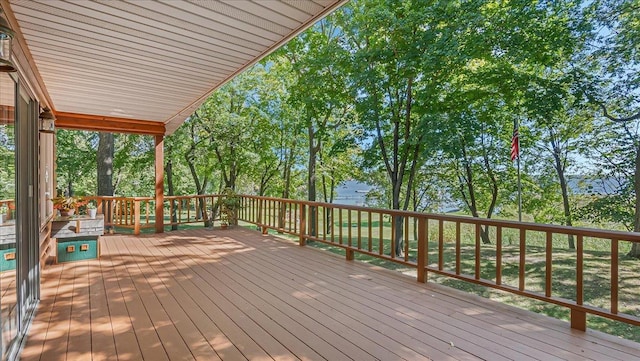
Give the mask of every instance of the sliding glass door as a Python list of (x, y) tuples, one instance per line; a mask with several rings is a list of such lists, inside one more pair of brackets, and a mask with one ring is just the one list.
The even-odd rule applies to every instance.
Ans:
[(4, 359), (11, 344), (17, 339), (18, 329), (16, 264), (17, 264), (17, 230), (16, 215), (20, 205), (16, 201), (16, 188), (17, 172), (16, 163), (17, 151), (15, 121), (15, 93), (16, 85), (12, 78), (6, 73), (0, 73), (0, 221), (0, 318), (2, 354)]
[(38, 192), (34, 190), (38, 177), (38, 132), (37, 128), (38, 106), (26, 89), (18, 85), (14, 74), (0, 73), (0, 353), (2, 360), (11, 360), (16, 357), (20, 342), (25, 333), (37, 303), (39, 287), (38, 248)]

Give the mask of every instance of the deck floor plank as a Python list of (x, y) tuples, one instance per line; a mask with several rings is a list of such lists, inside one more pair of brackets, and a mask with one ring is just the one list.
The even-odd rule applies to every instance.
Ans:
[[(378, 317), (387, 317), (387, 324), (398, 324), (404, 318), (408, 320), (398, 328), (406, 329), (405, 325), (422, 330), (429, 330), (430, 334), (425, 334), (425, 337), (433, 337), (438, 338), (450, 348), (450, 343), (459, 344), (464, 344), (467, 349), (479, 349), (471, 344), (482, 345), (499, 341), (504, 335), (495, 335), (483, 329), (475, 329), (471, 327), (457, 327), (457, 329), (465, 329), (470, 332), (452, 332), (451, 322), (447, 315), (442, 315), (438, 312), (434, 312), (428, 322), (419, 323), (425, 319), (411, 316), (415, 311), (405, 311), (404, 306), (415, 302), (411, 300), (400, 303), (385, 301), (385, 299), (392, 300), (403, 288), (411, 287), (415, 284), (402, 282), (390, 285), (384, 292), (379, 288), (375, 293), (376, 297), (367, 298), (371, 293), (370, 289), (371, 283), (349, 277), (349, 284), (345, 286), (336, 285), (330, 280), (326, 281), (321, 289), (316, 288), (318, 292), (323, 292), (330, 295), (329, 291), (336, 292), (347, 289), (352, 291), (342, 297), (351, 300), (351, 304), (357, 304), (361, 308), (369, 308), (371, 313), (379, 315)], [(505, 349), (490, 355), (483, 351), (477, 351), (478, 356), (491, 359), (530, 359), (531, 355), (543, 359), (553, 359), (553, 355), (546, 353), (536, 353), (534, 349), (517, 343), (510, 347), (518, 350)], [(310, 259), (307, 265), (318, 271), (314, 273), (314, 278), (307, 278), (308, 284), (313, 285), (315, 280), (322, 280), (319, 274), (324, 269), (329, 269), (320, 265), (315, 266)], [(277, 260), (273, 265), (273, 272), (278, 272), (278, 265), (284, 262)], [(356, 287), (363, 287), (363, 292), (358, 292)], [(399, 318), (397, 312), (401, 311)], [(381, 298), (381, 294), (387, 296)]]
[(125, 296), (119, 285), (118, 276), (116, 272), (117, 268), (121, 267), (124, 257), (117, 254), (117, 250), (113, 249), (111, 242), (105, 241), (100, 244), (104, 253), (101, 257), (100, 261), (102, 273), (107, 294), (107, 303), (113, 329), (117, 360), (142, 360), (142, 355), (141, 348), (133, 328), (131, 318), (125, 305)]
[(254, 355), (246, 354), (248, 358), (260, 357), (273, 358), (277, 357), (281, 359), (296, 359), (287, 348), (278, 341), (275, 336), (265, 331), (263, 327), (248, 315), (236, 304), (228, 300), (222, 292), (217, 290), (223, 286), (222, 284), (209, 284), (206, 279), (200, 278), (196, 271), (202, 262), (197, 261), (194, 257), (198, 257), (200, 252), (194, 252), (193, 246), (186, 251), (178, 245), (173, 245), (177, 251), (185, 251), (182, 255), (171, 257), (171, 254), (165, 254), (174, 262), (174, 265), (180, 269), (189, 271), (190, 279), (207, 298), (204, 305), (215, 300), (216, 307), (238, 326), (244, 333), (254, 341), (257, 348), (253, 351)]
[[(513, 354), (506, 355), (506, 357), (525, 359), (530, 356), (539, 358), (552, 360), (558, 358), (548, 352), (542, 352), (522, 342), (525, 337), (521, 337), (516, 333), (509, 334), (508, 330), (500, 330), (493, 328), (489, 331), (482, 325), (476, 325), (473, 327), (468, 327), (468, 329), (475, 331), (475, 335), (478, 335), (488, 339), (483, 341), (481, 339), (481, 344), (488, 341), (495, 342), (500, 338), (507, 337), (515, 338), (515, 343), (511, 346), (521, 353), (521, 355)], [(393, 315), (388, 315), (387, 311), (398, 307), (393, 304), (383, 300), (392, 300), (396, 298), (404, 284), (406, 280), (402, 280), (402, 282), (391, 285), (389, 290), (391, 294), (384, 298), (377, 297), (373, 300), (366, 298), (369, 294), (368, 289), (362, 289), (360, 295), (366, 297), (364, 298), (358, 298), (357, 287), (365, 287), (368, 282), (356, 281), (341, 287), (352, 290), (353, 301), (360, 304), (366, 304), (381, 317), (388, 317), (390, 322), (393, 318)], [(448, 326), (457, 321), (452, 320), (446, 314), (439, 318), (438, 315), (450, 307), (446, 304), (442, 305), (435, 305), (431, 302), (423, 306), (435, 309), (436, 313), (432, 315), (441, 321), (436, 337), (442, 337), (443, 334), (447, 334), (447, 330), (451, 328)], [(469, 335), (456, 334), (448, 334), (454, 344), (459, 343), (458, 339), (469, 340)], [(412, 298), (408, 298), (402, 305), (412, 305), (414, 294)], [(408, 310), (399, 309), (405, 314), (411, 314), (417, 311), (413, 309)], [(278, 272), (280, 262), (272, 264), (274, 272)], [(321, 289), (315, 287), (316, 292), (326, 292), (326, 288), (324, 285)], [(417, 329), (425, 329), (427, 324), (421, 326), (413, 324)], [(428, 326), (435, 327), (433, 320), (429, 320)], [(319, 265), (313, 269), (331, 269), (322, 267)], [(458, 310), (452, 309), (451, 313), (458, 312)], [(543, 349), (545, 345), (537, 345)], [(568, 352), (565, 356), (572, 356)], [(330, 279), (327, 283), (333, 283)], [(473, 321), (467, 318), (466, 321)], [(414, 318), (410, 318), (412, 323)], [(497, 357), (492, 354), (492, 358)], [(381, 305), (377, 304), (383, 301)], [(459, 324), (456, 326), (465, 326)], [(555, 350), (559, 352), (563, 350)], [(517, 338), (523, 338), (519, 340)]]
[[(521, 337), (518, 333), (506, 328), (499, 329), (491, 327), (500, 323), (495, 323), (495, 319), (501, 318), (500, 313), (491, 311), (482, 306), (478, 306), (469, 300), (479, 297), (457, 292), (455, 297), (451, 297), (457, 291), (450, 289), (445, 293), (447, 297), (441, 301), (439, 295), (443, 290), (442, 286), (435, 292), (431, 292), (431, 302), (416, 306), (414, 302), (416, 295), (414, 294), (416, 290), (411, 287), (402, 287), (397, 289), (388, 297), (377, 295), (376, 300), (386, 300), (393, 303), (399, 298), (403, 298), (407, 301), (401, 304), (408, 308), (403, 312), (411, 313), (423, 311), (423, 306), (455, 318), (463, 317), (467, 324), (475, 324), (477, 329), (485, 333), (486, 323), (489, 322), (489, 327), (502, 337), (507, 336), (510, 331), (512, 337)], [(552, 354), (564, 354), (563, 358), (570, 358), (585, 359), (585, 346), (589, 346), (594, 350), (600, 350), (592, 353), (594, 359), (612, 358), (611, 350), (603, 347), (593, 340), (587, 343), (579, 340), (573, 348), (573, 356), (562, 351), (569, 346), (564, 344), (562, 349), (553, 345), (553, 338), (545, 337), (546, 332), (542, 332), (538, 335), (552, 343), (542, 342), (535, 344), (539, 349)], [(335, 272), (345, 267), (351, 267), (349, 263), (345, 263), (343, 259), (329, 258), (313, 258), (303, 263), (298, 258), (294, 257), (289, 262), (297, 262), (301, 266), (305, 265), (309, 266), (309, 262), (327, 262), (324, 265), (320, 264), (315, 266), (319, 271), (330, 270), (331, 283), (344, 282), (344, 277), (335, 276)], [(555, 324), (560, 323), (561, 335), (567, 335), (566, 329), (567, 324), (560, 321), (547, 318), (522, 310), (515, 309), (507, 306), (508, 312), (514, 312), (528, 315), (532, 320), (536, 320), (540, 326), (532, 329), (539, 330), (546, 330), (545, 324), (550, 321)], [(396, 281), (385, 279), (376, 279), (375, 281), (378, 286), (382, 284), (389, 287), (397, 287), (398, 283), (407, 283), (406, 277), (402, 277)], [(368, 295), (368, 291), (362, 281), (346, 283), (343, 288), (354, 290), (359, 288)], [(618, 359), (625, 360), (629, 352), (617, 350), (612, 351)], [(470, 318), (465, 314), (459, 314), (462, 309), (473, 316)], [(513, 325), (518, 323), (512, 317), (507, 319)], [(474, 318), (483, 318), (480, 322), (474, 322)], [(531, 352), (531, 349), (524, 349), (525, 352)], [(480, 299), (480, 303), (484, 303), (485, 299)], [(522, 347), (518, 343), (513, 347)], [(350, 273), (350, 268), (343, 270)], [(524, 344), (531, 344), (530, 340)], [(549, 358), (554, 357), (549, 354)], [(445, 321), (450, 322), (447, 318)]]
[(117, 355), (111, 315), (109, 313), (109, 308), (107, 298), (107, 289), (105, 285), (105, 274), (103, 274), (105, 265), (101, 262), (87, 262), (90, 266), (89, 272), (90, 280), (89, 290), (90, 294), (91, 330), (92, 356), (92, 361), (106, 361), (112, 359)]
[[(370, 327), (349, 315), (364, 305), (349, 301), (345, 304), (319, 302), (315, 294), (304, 293), (305, 284), (299, 282), (300, 276), (293, 273), (297, 270), (286, 270), (286, 265), (279, 259), (274, 260), (284, 274), (280, 274), (283, 279), (289, 278), (290, 282), (275, 282), (269, 277), (265, 277), (262, 272), (254, 272), (263, 269), (263, 264), (258, 262), (258, 257), (245, 257), (240, 255), (238, 260), (234, 259), (232, 265), (221, 258), (221, 266), (218, 271), (212, 272), (209, 277), (215, 277), (217, 272), (223, 273), (229, 279), (235, 279), (238, 284), (253, 284), (254, 298), (261, 299), (270, 299), (270, 306), (282, 308), (282, 305), (287, 305), (299, 313), (295, 318), (299, 319), (307, 317), (317, 320), (331, 320), (330, 327), (339, 336), (343, 336), (350, 341), (360, 345), (361, 349), (371, 351), (377, 357), (384, 359), (396, 359), (401, 358), (415, 360), (424, 359), (425, 355), (406, 347), (397, 347), (402, 344), (391, 338), (393, 334), (385, 334), (378, 331), (383, 325), (379, 321)], [(430, 349), (428, 354), (439, 359), (447, 358), (449, 356)], [(342, 312), (343, 307), (354, 309), (347, 312)], [(308, 282), (317, 282), (319, 279), (315, 279)], [(317, 330), (311, 324), (310, 329)], [(247, 262), (239, 262), (240, 258)], [(269, 256), (276, 255), (272, 252)]]
[(74, 286), (70, 319), (70, 324), (67, 354), (67, 360), (74, 360), (91, 359), (92, 344), (91, 337), (91, 310), (89, 298), (90, 276), (88, 261), (80, 261), (73, 264), (76, 268), (76, 275), (74, 278)]
[[(131, 263), (127, 265), (128, 276), (133, 282), (136, 294), (138, 294), (146, 312), (150, 319), (163, 347), (167, 354), (168, 359), (173, 360), (195, 360), (189, 348), (176, 328), (175, 324), (171, 319), (164, 308), (163, 303), (159, 301), (153, 290), (159, 281), (156, 277), (155, 282), (152, 277), (147, 278), (146, 273), (148, 272), (150, 264), (142, 264), (138, 262), (136, 263)], [(135, 254), (135, 250), (128, 244), (131, 242), (124, 242), (121, 240), (116, 244), (119, 249), (123, 249), (132, 254)]]
[[(148, 254), (146, 259), (149, 272), (145, 273), (147, 277), (157, 280), (158, 284), (153, 287), (153, 291), (164, 309), (186, 344), (190, 349), (189, 351), (196, 360), (220, 360), (215, 350), (207, 341), (184, 309), (180, 305), (177, 299), (172, 295), (165, 279), (167, 275), (164, 273), (158, 273), (157, 266), (161, 272), (169, 261), (165, 258), (158, 258), (153, 254)], [(134, 250), (141, 253), (147, 250), (142, 247), (142, 242), (131, 242), (127, 244), (130, 250)]]
[[(182, 288), (183, 292), (191, 298), (195, 309), (199, 309), (205, 313), (208, 322), (213, 322), (224, 336), (235, 345), (245, 358), (250, 359), (271, 359), (266, 351), (247, 332), (253, 331), (244, 329), (227, 313), (232, 313), (220, 307), (217, 300), (213, 300), (209, 295), (201, 289), (201, 285), (193, 281), (193, 274), (188, 265), (183, 264), (175, 261), (175, 257), (179, 257), (176, 246), (174, 244), (172, 251), (166, 255), (173, 264), (166, 268), (172, 272), (172, 277), (176, 279), (178, 285)], [(193, 254), (187, 254), (188, 260), (198, 260), (199, 255)], [(245, 315), (239, 314), (237, 319), (241, 323), (247, 323), (243, 319)], [(256, 328), (255, 324), (249, 325), (249, 328)], [(213, 336), (217, 338), (219, 334), (217, 331)]]
[(44, 270), (41, 303), (22, 356), (22, 360), (216, 360), (369, 360), (410, 360), (429, 359), (445, 360), (505, 359), (576, 360), (583, 359), (640, 360), (640, 344), (592, 331), (582, 332), (571, 330), (567, 323), (434, 284), (421, 285), (404, 275), (342, 258), (321, 250), (305, 247), (245, 229), (222, 231), (201, 229), (138, 237), (112, 236), (102, 238), (103, 253), (101, 259), (52, 266)]
[[(164, 283), (179, 307), (186, 313), (193, 324), (198, 330), (204, 339), (221, 359), (230, 360), (245, 360), (247, 359), (236, 346), (218, 327), (218, 323), (224, 324), (224, 320), (214, 320), (210, 318), (210, 314), (206, 311), (197, 303), (198, 295), (192, 293), (188, 283), (191, 282), (188, 278), (181, 279), (178, 274), (180, 270), (172, 265), (170, 258), (174, 255), (153, 255), (156, 259), (161, 258), (165, 259), (161, 268), (155, 270), (158, 275), (164, 279)], [(210, 354), (210, 359), (214, 358), (214, 354)], [(148, 248), (154, 247), (153, 242)], [(151, 257), (151, 254), (146, 256)]]

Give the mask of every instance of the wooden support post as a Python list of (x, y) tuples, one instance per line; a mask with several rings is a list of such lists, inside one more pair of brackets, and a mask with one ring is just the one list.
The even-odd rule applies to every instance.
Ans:
[(306, 232), (306, 205), (304, 204), (300, 204), (299, 225), (299, 245), (301, 246), (305, 246), (306, 244), (306, 236), (305, 238)]
[(140, 201), (137, 197), (134, 200), (134, 210), (133, 208), (134, 216), (134, 235), (139, 235), (140, 233)]
[(346, 260), (349, 261), (353, 261), (355, 253), (353, 249), (349, 248), (347, 248), (346, 251)]
[(417, 282), (424, 283), (427, 281), (426, 264), (428, 249), (427, 244), (428, 240), (427, 233), (427, 219), (421, 216), (418, 220), (418, 240), (417, 269)]
[(164, 139), (163, 135), (156, 135), (155, 138), (155, 233), (164, 233), (164, 146)]
[(586, 331), (586, 312), (574, 309), (571, 309), (571, 328), (574, 329), (582, 331)]

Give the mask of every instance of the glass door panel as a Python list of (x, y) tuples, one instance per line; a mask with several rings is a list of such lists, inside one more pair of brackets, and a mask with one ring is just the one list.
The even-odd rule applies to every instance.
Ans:
[(16, 216), (20, 206), (16, 200), (16, 153), (15, 112), (15, 81), (6, 73), (0, 73), (0, 331), (1, 353), (4, 358), (9, 347), (15, 341), (18, 334), (18, 320), (16, 266), (18, 257)]

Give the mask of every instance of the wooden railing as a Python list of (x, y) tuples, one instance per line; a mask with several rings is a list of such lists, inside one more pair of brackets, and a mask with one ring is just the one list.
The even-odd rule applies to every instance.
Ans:
[(114, 226), (132, 230), (134, 234), (139, 234), (142, 229), (155, 227), (155, 213), (154, 208), (155, 200), (151, 197), (117, 197), (96, 196), (92, 197), (83, 197), (86, 200), (97, 204), (98, 214), (104, 214), (104, 222), (106, 230), (112, 230)]
[(13, 212), (15, 208), (14, 200), (12, 199), (3, 199), (5, 200), (0, 200), (0, 209), (2, 209), (6, 208), (7, 210), (5, 214), (5, 219), (10, 219), (14, 218), (13, 216)]
[[(97, 204), (98, 214), (104, 214), (105, 227), (110, 230), (116, 227), (132, 230), (134, 234), (139, 234), (142, 230), (155, 227), (155, 200), (151, 197), (116, 197), (95, 196), (83, 198)], [(207, 225), (213, 225), (213, 221), (216, 219), (218, 195), (192, 195), (188, 196), (168, 196), (164, 198), (164, 213), (163, 222), (164, 226), (174, 226), (197, 223), (203, 223)]]
[(189, 196), (166, 196), (164, 199), (165, 210), (169, 210), (165, 214), (165, 225), (170, 225), (175, 226), (183, 224), (202, 223), (206, 226), (212, 226), (214, 221), (217, 217), (217, 200), (221, 197), (218, 195), (193, 195)]
[[(586, 315), (590, 314), (640, 326), (640, 311), (637, 300), (637, 289), (627, 277), (637, 277), (640, 261), (630, 259), (621, 270), (620, 258), (633, 242), (640, 242), (640, 233), (635, 233), (474, 218), (470, 217), (420, 213), (253, 196), (242, 196), (239, 218), (262, 228), (264, 234), (269, 229), (297, 236), (301, 247), (311, 240), (344, 249), (347, 260), (353, 260), (358, 254), (416, 269), (416, 277), (419, 282), (425, 282), (429, 273), (440, 275), (504, 291), (568, 308), (570, 312), (571, 328), (586, 330)], [(609, 301), (605, 304), (594, 305), (591, 298), (585, 296), (595, 292)], [(629, 301), (624, 303), (637, 308), (626, 313), (620, 309), (621, 297)], [(567, 246), (570, 236), (575, 244), (575, 249), (569, 250)], [(601, 274), (603, 262), (607, 264), (608, 275)]]

